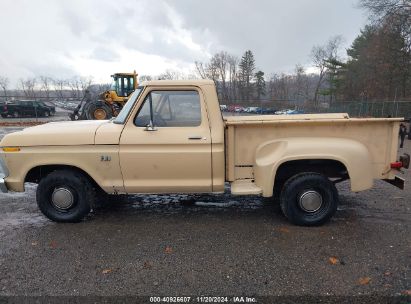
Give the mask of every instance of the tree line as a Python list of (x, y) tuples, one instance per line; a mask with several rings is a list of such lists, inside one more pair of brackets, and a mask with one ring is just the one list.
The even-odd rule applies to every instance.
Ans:
[[(368, 12), (369, 22), (361, 31), (343, 56), (342, 51), (343, 38), (339, 36), (332, 37), (323, 44), (314, 46), (308, 55), (317, 72), (308, 73), (302, 64), (297, 64), (291, 73), (274, 73), (267, 76), (263, 70), (257, 67), (253, 51), (247, 49), (240, 58), (223, 50), (216, 53), (206, 62), (194, 61), (195, 70), (191, 75), (169, 69), (158, 76), (144, 75), (139, 76), (140, 81), (156, 79), (211, 79), (215, 82), (221, 103), (253, 102), (265, 100), (274, 101), (292, 101), (298, 103), (308, 103), (316, 107), (324, 103), (331, 104), (337, 101), (360, 101), (411, 100), (411, 0), (359, 0), (358, 6)], [(103, 91), (108, 88), (108, 84), (94, 84), (91, 77), (74, 77), (66, 80), (42, 76), (36, 78), (20, 79), (16, 92), (28, 98), (44, 97), (65, 98), (63, 97), (81, 98), (87, 88), (93, 88), (93, 92)], [(9, 82), (7, 77), (0, 77), (0, 88), (6, 98), (9, 93)]]
[(297, 64), (293, 73), (272, 74), (267, 80), (263, 71), (256, 69), (254, 55), (250, 50), (246, 51), (240, 59), (233, 55), (223, 51), (213, 55), (208, 63), (195, 62), (197, 72), (200, 77), (213, 79), (217, 86), (221, 101), (254, 101), (262, 98), (270, 100), (286, 100), (311, 102), (317, 108), (320, 102), (331, 104), (336, 101), (362, 101), (411, 100), (411, 0), (359, 0), (358, 6), (369, 13), (369, 24), (362, 29), (357, 37), (346, 51), (347, 59), (342, 60), (341, 47), (343, 40), (342, 36), (334, 36), (322, 45), (314, 46), (311, 51), (310, 58), (313, 65), (317, 68), (317, 73), (307, 74), (303, 66)]
[(106, 90), (110, 87), (110, 84), (93, 83), (93, 77), (86, 77), (76, 76), (69, 79), (65, 79), (55, 78), (48, 76), (31, 77), (19, 80), (15, 88), (11, 88), (9, 78), (0, 75), (0, 87), (3, 99), (20, 98), (20, 97), (30, 99), (43, 98), (48, 100), (53, 99), (66, 99), (68, 98), (81, 100), (88, 89), (92, 94), (97, 94)]

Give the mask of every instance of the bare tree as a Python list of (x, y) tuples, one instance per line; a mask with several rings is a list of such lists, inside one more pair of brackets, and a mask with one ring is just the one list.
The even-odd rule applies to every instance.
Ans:
[(372, 21), (381, 22), (388, 19), (392, 19), (401, 20), (406, 22), (411, 23), (411, 0), (359, 0), (359, 8), (367, 9), (370, 13), (370, 18)]
[(36, 85), (36, 78), (34, 77), (30, 78), (24, 79), (20, 79), (20, 85), (25, 97), (28, 98), (36, 98), (36, 91), (35, 93)]
[(185, 79), (185, 78), (184, 74), (180, 72), (175, 70), (167, 69), (165, 72), (157, 76), (159, 77), (156, 77), (160, 80), (180, 80)]
[(197, 72), (201, 79), (207, 79), (208, 77), (207, 69), (206, 69), (205, 65), (201, 62), (195, 61), (196, 72)]
[(139, 82), (149, 81), (153, 80), (153, 77), (150, 75), (141, 75), (139, 78)]
[(40, 90), (44, 91), (46, 99), (48, 100), (50, 99), (50, 95), (52, 80), (50, 77), (46, 76), (40, 76), (40, 80), (41, 86)]
[(219, 79), (221, 82), (222, 100), (227, 100), (228, 98), (228, 92), (226, 83), (227, 79), (227, 75), (228, 61), (229, 57), (228, 53), (224, 51), (220, 51), (220, 52), (214, 55), (211, 61), (214, 64), (219, 77)]
[(319, 76), (314, 95), (314, 105), (318, 107), (318, 97), (321, 86), (324, 82), (327, 71), (328, 63), (329, 62), (338, 58), (338, 52), (342, 42), (342, 36), (336, 36), (331, 38), (330, 38), (326, 44), (321, 46), (313, 46), (311, 53), (311, 57), (315, 66), (318, 68)]
[[(85, 94), (86, 90), (88, 90), (93, 83), (93, 77), (91, 76), (87, 77), (80, 77), (79, 80), (81, 91), (81, 96), (79, 96), (79, 98), (83, 98)], [(106, 84), (104, 84), (104, 85), (108, 85)], [(108, 84), (109, 85), (110, 88), (110, 85), (110, 84)], [(105, 90), (108, 90), (109, 88), (108, 89)]]
[(307, 98), (306, 93), (307, 95), (307, 85), (308, 83), (307, 78), (305, 74), (305, 70), (303, 66), (299, 64), (297, 64), (295, 68), (295, 90), (294, 99), (299, 101), (302, 99)]
[(228, 64), (229, 78), (229, 85), (230, 91), (229, 96), (231, 100), (235, 99), (237, 98), (238, 78), (238, 74), (237, 69), (239, 61), (238, 57), (231, 55), (229, 55), (227, 60)]
[(64, 98), (64, 92), (66, 88), (66, 85), (67, 81), (63, 79), (56, 79), (53, 81), (54, 91), (56, 92), (56, 96), (61, 100), (65, 99)]
[(9, 79), (6, 77), (0, 76), (0, 86), (3, 91), (4, 97), (7, 101), (7, 91), (9, 83)]
[(217, 86), (217, 82), (219, 77), (218, 70), (218, 65), (214, 55), (209, 62), (210, 63), (205, 64), (201, 62), (196, 61), (195, 63), (196, 69), (197, 74), (203, 79), (212, 79), (216, 84)]
[(71, 92), (71, 97), (74, 98), (80, 98), (81, 90), (79, 77), (74, 77), (68, 80), (67, 79), (67, 83), (70, 88)]

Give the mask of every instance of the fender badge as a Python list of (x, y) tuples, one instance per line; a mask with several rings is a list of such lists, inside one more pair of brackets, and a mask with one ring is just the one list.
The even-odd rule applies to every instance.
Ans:
[(101, 155), (100, 160), (103, 161), (111, 161), (111, 156), (105, 155)]

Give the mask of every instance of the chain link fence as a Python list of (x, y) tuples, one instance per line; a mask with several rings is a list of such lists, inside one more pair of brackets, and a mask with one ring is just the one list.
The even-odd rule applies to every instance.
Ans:
[(403, 117), (407, 119), (411, 118), (411, 101), (406, 101), (364, 102), (354, 101), (356, 102), (337, 102), (333, 103), (330, 107), (326, 108), (321, 108), (318, 112), (327, 113), (348, 113), (352, 117)]

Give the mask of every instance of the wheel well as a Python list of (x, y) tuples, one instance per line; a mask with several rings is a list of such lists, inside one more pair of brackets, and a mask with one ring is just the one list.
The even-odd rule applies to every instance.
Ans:
[(314, 172), (322, 174), (330, 178), (335, 178), (343, 180), (348, 179), (349, 177), (348, 171), (344, 164), (340, 162), (335, 160), (321, 159), (307, 159), (305, 160), (301, 160), (289, 161), (281, 164), (277, 170), (275, 178), (276, 184), (279, 183), (284, 182), (290, 177), (302, 172)]
[(86, 177), (92, 182), (95, 187), (101, 188), (88, 173), (81, 169), (77, 167), (68, 165), (44, 165), (42, 166), (38, 166), (31, 169), (30, 169), (25, 178), (24, 182), (37, 183), (37, 185), (40, 181), (42, 179), (52, 172), (59, 170), (70, 170), (74, 171), (79, 172)]

